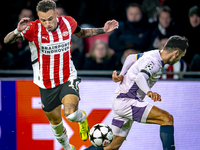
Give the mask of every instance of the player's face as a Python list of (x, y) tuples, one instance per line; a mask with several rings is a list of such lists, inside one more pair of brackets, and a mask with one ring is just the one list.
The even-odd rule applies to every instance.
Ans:
[(54, 10), (50, 10), (45, 13), (40, 11), (38, 11), (38, 16), (42, 24), (48, 31), (52, 31), (56, 29), (57, 25), (57, 12)]
[(180, 60), (184, 55), (185, 57), (186, 49), (184, 52), (180, 53), (179, 54), (179, 50), (177, 50), (173, 52), (172, 55), (172, 56), (168, 63), (169, 65), (173, 65), (179, 61), (180, 61)]

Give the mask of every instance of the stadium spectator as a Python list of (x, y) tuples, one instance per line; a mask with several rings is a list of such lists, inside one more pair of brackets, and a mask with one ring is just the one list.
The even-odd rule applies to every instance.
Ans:
[[(26, 40), (22, 41), (18, 41), (12, 45), (11, 44), (8, 48), (10, 52), (14, 55), (14, 62), (11, 67), (11, 69), (32, 69), (31, 58), (31, 54), (30, 49), (28, 45), (28, 41)], [(24, 7), (21, 11), (19, 15), (18, 16), (18, 21), (14, 24), (13, 29), (17, 28), (17, 26), (19, 22), (22, 18), (26, 17), (30, 18), (30, 21), (33, 21), (35, 19), (34, 14), (31, 8), (29, 7)]]
[(98, 19), (97, 15), (101, 1), (97, 2), (92, 0), (75, 0), (69, 1), (71, 2), (64, 0), (66, 1), (60, 1), (60, 2), (67, 11), (67, 13), (74, 17), (81, 27), (83, 27), (82, 24), (87, 24), (89, 28), (90, 27), (98, 27), (96, 23), (97, 17)]
[(123, 65), (127, 57), (132, 54), (137, 54), (141, 52), (139, 50), (131, 49), (132, 48), (125, 50), (121, 58), (121, 64)]
[(15, 59), (13, 65), (12, 64), (11, 69), (23, 69), (30, 70), (32, 69), (31, 56), (31, 52), (29, 46), (27, 45), (23, 50), (19, 51), (18, 57)]
[(189, 64), (190, 64), (195, 54), (200, 53), (200, 47), (199, 43), (200, 35), (200, 8), (198, 6), (194, 6), (190, 8), (188, 14), (189, 18), (189, 22), (190, 24), (188, 28), (187, 27), (185, 35), (188, 39), (189, 43), (189, 47), (187, 53), (187, 54), (183, 59)]
[(13, 58), (14, 58), (12, 54), (5, 49), (3, 47), (3, 39), (0, 34), (0, 69), (10, 69), (10, 68), (13, 63)]
[(158, 25), (153, 29), (152, 34), (151, 41), (151, 45), (149, 49), (155, 49), (159, 47), (158, 44), (160, 41), (159, 42), (159, 37), (164, 37), (168, 38), (173, 35), (177, 34), (177, 35), (181, 33), (181, 31), (180, 29), (175, 23), (172, 19), (171, 9), (167, 6), (163, 6), (158, 9)]
[(191, 62), (190, 69), (190, 71), (200, 71), (200, 54), (195, 54)]
[(111, 70), (118, 69), (120, 68), (116, 68), (117, 64), (115, 57), (110, 51), (109, 47), (108, 46), (104, 41), (98, 40), (97, 40), (91, 49), (88, 57), (86, 57), (85, 62), (83, 68), (85, 70)]
[(84, 58), (85, 54), (83, 51), (84, 46), (82, 38), (78, 38), (78, 37), (73, 35), (72, 37), (71, 46), (71, 52), (73, 63), (78, 71), (79, 70), (83, 67)]
[(142, 12), (141, 7), (139, 4), (134, 3), (130, 3), (126, 9), (127, 20), (123, 22), (119, 22), (119, 28), (112, 33), (109, 38), (109, 47), (113, 49), (114, 49), (114, 51), (120, 55), (122, 55), (125, 49), (132, 48), (142, 51), (142, 52), (147, 50), (149, 46), (150, 37), (151, 31), (147, 20), (144, 16)]
[[(35, 19), (32, 9), (28, 7), (26, 7), (22, 9), (18, 17), (18, 20), (21, 20), (22, 18), (26, 17), (30, 18), (30, 21), (34, 21)], [(18, 22), (19, 22), (20, 21), (18, 21)], [(16, 25), (17, 25), (17, 24), (16, 23)]]
[[(28, 45), (28, 41), (26, 40), (24, 41), (18, 41), (15, 43), (9, 46), (8, 45), (8, 50), (13, 54), (15, 59), (19, 59), (17, 57), (19, 56), (19, 52), (24, 50), (24, 48)], [(30, 7), (26, 7), (24, 8), (23, 8), (18, 16), (18, 21), (14, 24), (13, 29), (16, 29), (17, 27), (17, 25), (22, 18), (26, 17), (30, 18), (30, 21), (32, 21), (35, 19), (32, 9)]]
[(56, 8), (57, 12), (58, 12), (58, 16), (68, 16), (68, 15), (64, 8), (61, 4), (58, 4)]
[(160, 4), (160, 0), (143, 0), (142, 5), (141, 4), (143, 12), (146, 14), (147, 14), (149, 24), (150, 23), (158, 22), (157, 21), (157, 11), (158, 7), (162, 4)]

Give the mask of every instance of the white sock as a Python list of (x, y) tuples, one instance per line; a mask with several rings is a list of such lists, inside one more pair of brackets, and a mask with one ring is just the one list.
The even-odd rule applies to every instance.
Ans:
[(80, 123), (84, 121), (85, 120), (85, 116), (81, 110), (79, 108), (78, 110), (66, 117), (69, 121), (74, 122), (79, 122)]
[(65, 150), (72, 150), (72, 148), (70, 144), (69, 143), (69, 142), (66, 129), (63, 125), (63, 124), (62, 120), (58, 125), (54, 125), (50, 124), (51, 125), (51, 129), (52, 129), (54, 135), (58, 141), (63, 147)]

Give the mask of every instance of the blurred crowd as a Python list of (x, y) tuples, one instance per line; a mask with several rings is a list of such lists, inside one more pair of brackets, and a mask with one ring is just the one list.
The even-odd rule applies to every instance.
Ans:
[[(77, 70), (120, 70), (127, 56), (131, 54), (143, 53), (143, 52), (155, 49), (162, 49), (169, 37), (173, 35), (181, 35), (187, 37), (189, 41), (189, 47), (185, 56), (183, 59), (172, 66), (168, 65), (164, 66), (166, 71), (200, 71), (200, 44), (197, 42), (200, 42), (200, 2), (193, 0), (187, 1), (189, 0), (102, 0), (98, 1), (86, 0), (76, 0), (68, 2), (67, 0), (54, 0), (57, 4), (58, 16), (67, 15), (72, 16), (82, 28), (97, 27), (103, 27), (105, 22), (112, 19), (119, 21), (119, 28), (113, 31), (112, 33), (99, 35), (82, 39), (73, 35), (71, 49), (72, 59)], [(32, 69), (30, 53), (30, 49), (26, 40), (22, 42), (20, 41), (11, 45), (4, 45), (3, 40), (4, 36), (9, 32), (15, 29), (20, 19), (24, 17), (29, 17), (31, 21), (38, 19), (35, 9), (38, 1), (36, 0), (21, 0), (11, 3), (12, 0), (9, 0), (0, 6), (4, 8), (2, 13), (2, 22), (0, 25), (0, 69)], [(168, 78), (176, 78), (176, 76), (171, 76)], [(169, 77), (163, 76), (164, 79)], [(6, 7), (10, 8), (7, 11)]]

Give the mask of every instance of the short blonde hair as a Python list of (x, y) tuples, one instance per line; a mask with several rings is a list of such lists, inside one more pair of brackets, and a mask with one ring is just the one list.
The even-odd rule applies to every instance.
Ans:
[(56, 10), (56, 3), (52, 0), (41, 0), (43, 1), (39, 1), (36, 7), (36, 10), (37, 12), (40, 11), (45, 13), (50, 10)]

